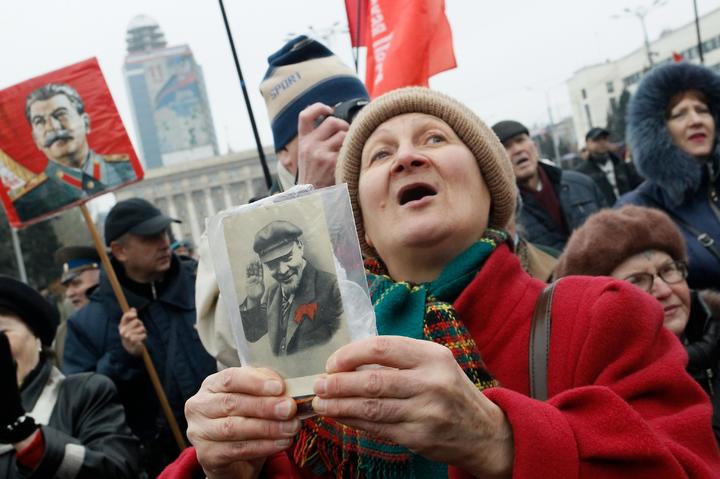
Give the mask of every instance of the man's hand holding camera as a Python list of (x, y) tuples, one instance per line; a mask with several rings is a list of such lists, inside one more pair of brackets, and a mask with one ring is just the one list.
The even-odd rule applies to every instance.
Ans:
[[(335, 167), (337, 158), (349, 126), (349, 122), (333, 116), (334, 108), (321, 103), (314, 103), (300, 112), (298, 120), (298, 184), (311, 184), (316, 188), (331, 186), (335, 184)], [(320, 123), (316, 126), (319, 119)]]

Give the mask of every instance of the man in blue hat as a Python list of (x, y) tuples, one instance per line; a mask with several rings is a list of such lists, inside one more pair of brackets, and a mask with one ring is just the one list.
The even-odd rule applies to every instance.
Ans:
[(71, 303), (74, 310), (78, 310), (89, 303), (89, 296), (99, 283), (100, 269), (100, 258), (95, 248), (87, 246), (67, 246), (56, 251), (55, 256), (56, 263), (62, 266), (61, 284), (65, 287), (65, 298)]
[(368, 91), (353, 70), (344, 64), (333, 52), (317, 41), (302, 35), (291, 40), (268, 58), (268, 69), (260, 86), (271, 122), (275, 149), (278, 160), (278, 180), (274, 192), (288, 189), (296, 184), (312, 184), (316, 187), (334, 186), (335, 163), (345, 135), (354, 116), (369, 100)]
[[(247, 298), (240, 308), (246, 338), (252, 343), (268, 334), (272, 353), (277, 356), (286, 356), (311, 347), (327, 343), (339, 329), (343, 308), (336, 277), (329, 273), (316, 269), (305, 257), (301, 229), (289, 221), (276, 220), (271, 222), (256, 233), (253, 248), (261, 261), (247, 267)], [(263, 278), (263, 266), (275, 281), (265, 294)]]
[(145, 199), (133, 198), (117, 203), (110, 211), (105, 222), (105, 241), (112, 251), (111, 263), (131, 309), (123, 315), (107, 275), (102, 271), (98, 289), (91, 295), (89, 304), (69, 318), (64, 357), (63, 371), (67, 373), (93, 371), (105, 374), (115, 382), (126, 410), (130, 427), (140, 439), (144, 450), (144, 466), (153, 478), (177, 456), (178, 450), (141, 359), (143, 348), (147, 348), (167, 396), (169, 404), (181, 430), (185, 432), (184, 402), (198, 390), (205, 377), (216, 371), (215, 361), (204, 349), (195, 330), (195, 261), (181, 258), (171, 252), (168, 230), (171, 223), (180, 221), (167, 216)]

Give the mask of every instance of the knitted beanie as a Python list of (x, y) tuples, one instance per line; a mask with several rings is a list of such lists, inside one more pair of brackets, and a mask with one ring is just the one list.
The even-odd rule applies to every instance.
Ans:
[(299, 113), (311, 104), (318, 102), (333, 106), (340, 102), (358, 98), (369, 99), (366, 88), (351, 69), (342, 63), (336, 55), (320, 43), (303, 35), (297, 37), (289, 42), (278, 51), (268, 57), (269, 66), (259, 88), (266, 104), (274, 139), (275, 150), (278, 151), (298, 135), (297, 126)]
[(686, 246), (681, 233), (666, 213), (657, 209), (628, 205), (616, 210), (605, 209), (589, 217), (584, 224), (573, 232), (560, 258), (555, 270), (556, 278), (572, 275), (607, 276), (618, 266), (631, 256), (649, 250), (657, 250), (665, 252), (675, 260), (687, 260)]
[(358, 188), (362, 151), (366, 141), (379, 125), (392, 118), (406, 113), (422, 113), (434, 116), (446, 122), (470, 150), (476, 158), (483, 178), (491, 194), (491, 204), (488, 226), (504, 229), (514, 210), (515, 204), (516, 186), (511, 164), (504, 148), (490, 128), (467, 107), (446, 95), (421, 87), (408, 87), (389, 92), (375, 99), (362, 109), (351, 125), (339, 154), (336, 167), (336, 183), (347, 183), (361, 247), (365, 256), (376, 256), (374, 250), (366, 243), (361, 210), (358, 200)]

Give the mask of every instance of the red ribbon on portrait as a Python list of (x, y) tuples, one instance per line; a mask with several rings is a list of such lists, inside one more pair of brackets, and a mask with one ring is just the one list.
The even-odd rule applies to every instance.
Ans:
[(313, 302), (314, 303), (310, 303), (299, 305), (295, 313), (294, 317), (294, 321), (299, 325), (303, 320), (306, 316), (309, 320), (313, 320), (316, 313), (318, 307), (317, 303)]

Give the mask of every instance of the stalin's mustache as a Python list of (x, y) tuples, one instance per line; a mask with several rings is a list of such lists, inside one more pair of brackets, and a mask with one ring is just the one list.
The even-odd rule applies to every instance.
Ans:
[(73, 139), (73, 137), (68, 130), (62, 129), (55, 131), (48, 134), (43, 144), (46, 149), (47, 148), (57, 141), (65, 140), (69, 140)]

